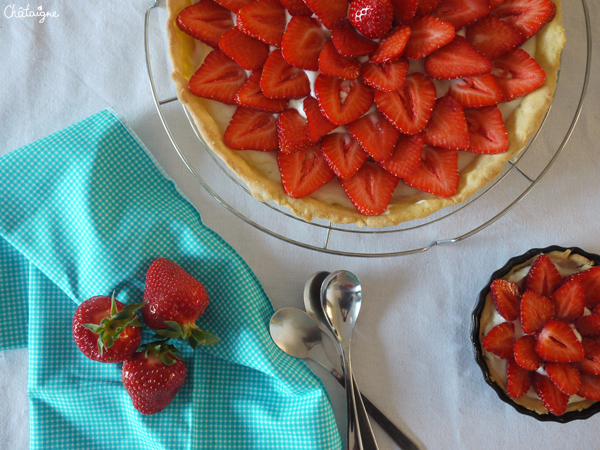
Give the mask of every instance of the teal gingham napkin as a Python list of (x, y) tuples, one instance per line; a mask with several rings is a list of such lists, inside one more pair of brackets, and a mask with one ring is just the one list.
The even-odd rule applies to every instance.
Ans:
[[(143, 145), (115, 113), (107, 109), (72, 126), (8, 154), (0, 160), (0, 350), (29, 346), (30, 447), (36, 449), (341, 449), (342, 444), (326, 392), (320, 382), (303, 363), (280, 352), (271, 341), (267, 328), (273, 309), (258, 280), (237, 253), (215, 233), (203, 225), (199, 213), (178, 191), (176, 185), (162, 172)], [(200, 327), (214, 332), (222, 341), (216, 346), (192, 351), (180, 345), (188, 371), (187, 381), (168, 408), (151, 417), (136, 412), (120, 381), (121, 365), (91, 362), (76, 348), (71, 335), (71, 319), (78, 303), (94, 295), (116, 293), (117, 298), (126, 303), (139, 302), (142, 298), (146, 270), (154, 258), (162, 256), (174, 260), (204, 283), (212, 302), (199, 322)], [(151, 333), (146, 328), (143, 339), (149, 340)]]

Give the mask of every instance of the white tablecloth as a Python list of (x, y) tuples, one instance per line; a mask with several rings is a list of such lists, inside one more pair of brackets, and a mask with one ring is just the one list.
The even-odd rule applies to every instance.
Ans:
[[(332, 255), (295, 246), (272, 237), (236, 218), (202, 189), (174, 151), (157, 114), (150, 91), (144, 53), (144, 15), (151, 2), (127, 2), (108, 0), (102, 2), (60, 1), (29, 3), (20, 0), (1, 5), (0, 26), (0, 155), (52, 133), (109, 106), (121, 114), (201, 212), (203, 219), (239, 252), (260, 279), (275, 308), (302, 305), (302, 292), (305, 279), (318, 270), (348, 269), (358, 275), (363, 285), (364, 302), (353, 340), (353, 369), (363, 392), (402, 429), (417, 440), (423, 449), (572, 448), (596, 449), (600, 416), (567, 424), (543, 423), (522, 415), (500, 401), (483, 380), (470, 343), (470, 315), (479, 294), (493, 271), (501, 267), (508, 259), (531, 248), (552, 245), (576, 246), (600, 254), (600, 160), (598, 153), (600, 115), (597, 103), (600, 94), (598, 46), (594, 47), (591, 79), (581, 117), (567, 145), (538, 185), (507, 214), (482, 231), (458, 243), (436, 246), (423, 253), (399, 257), (370, 259)], [(15, 450), (28, 448), (27, 350), (0, 352), (0, 447)], [(571, 80), (582, 77), (584, 66), (570, 63), (569, 57), (585, 47), (585, 34), (579, 26), (566, 21), (569, 42), (562, 60), (573, 69), (561, 74), (560, 87), (576, 100), (566, 103), (574, 106), (582, 86)], [(168, 80), (169, 64), (165, 57), (164, 30), (165, 10), (163, 1), (151, 14), (151, 51), (154, 74)], [(343, 392), (321, 368), (314, 368), (328, 386), (337, 416), (342, 423), (345, 417)], [(472, 229), (493, 211), (495, 201), (479, 200), (463, 227)], [(552, 128), (544, 130), (541, 147), (552, 154), (566, 133)], [(56, 12), (57, 17), (15, 17), (11, 12), (28, 7), (30, 11)], [(575, 114), (571, 106), (550, 112), (568, 125)], [(600, 23), (600, 2), (588, 1), (591, 25)], [(374, 237), (379, 249), (396, 246), (394, 234)], [(376, 426), (381, 450), (398, 448)], [(455, 229), (441, 227), (440, 238), (455, 238)], [(172, 94), (173, 88), (168, 83), (158, 88), (163, 99)], [(581, 11), (579, 1), (572, 0), (571, 7)], [(428, 242), (415, 242), (416, 248)]]

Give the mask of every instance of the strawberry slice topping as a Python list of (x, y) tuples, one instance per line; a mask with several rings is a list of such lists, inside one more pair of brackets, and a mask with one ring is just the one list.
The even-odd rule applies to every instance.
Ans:
[(406, 78), (409, 66), (409, 62), (404, 58), (400, 58), (399, 60), (381, 64), (376, 64), (369, 62), (363, 64), (361, 71), (362, 80), (366, 85), (376, 89), (388, 92), (396, 91), (402, 87)]
[(222, 36), (219, 41), (219, 47), (224, 53), (235, 61), (243, 68), (247, 70), (256, 70), (261, 68), (269, 55), (269, 46), (262, 42), (241, 32), (238, 28), (234, 28)]
[(318, 70), (325, 75), (350, 80), (357, 79), (361, 72), (361, 64), (357, 59), (343, 56), (337, 51), (332, 41), (327, 41), (323, 47), (318, 58)]
[(263, 92), (267, 97), (277, 99), (286, 99), (303, 98), (310, 94), (310, 82), (306, 73), (302, 70), (292, 66), (284, 59), (281, 50), (274, 50), (269, 56), (263, 68), (260, 83)]
[(421, 134), (413, 135), (407, 135), (401, 134), (397, 141), (391, 157), (384, 162), (379, 164), (383, 168), (394, 175), (400, 178), (405, 178), (413, 174), (417, 169), (421, 163), (421, 154), (423, 146), (423, 138)]
[(249, 3), (250, 3), (256, 0), (215, 0), (217, 3), (231, 11), (237, 14), (241, 8)]
[(490, 286), (490, 291), (497, 311), (502, 317), (509, 321), (513, 321), (519, 318), (521, 295), (518, 285), (510, 281), (503, 279), (495, 279)]
[(425, 73), (432, 78), (440, 80), (448, 80), (452, 79), (491, 73), (492, 69), (492, 62), (480, 53), (462, 36), (456, 35), (450, 43), (430, 54), (425, 63)]
[(494, 60), (493, 65), (492, 73), (496, 78), (503, 94), (503, 100), (508, 102), (516, 98), (527, 94), (535, 90), (544, 83), (546, 75), (540, 65), (526, 52), (520, 48), (515, 48)]
[(355, 174), (362, 166), (369, 156), (356, 140), (348, 133), (332, 133), (323, 137), (321, 144), (323, 154), (326, 160), (337, 176), (341, 178), (348, 178)]
[(531, 371), (535, 371), (542, 365), (543, 361), (541, 357), (535, 352), (536, 340), (535, 336), (531, 335), (524, 335), (515, 342), (514, 349), (514, 359), (517, 364), (524, 369)]
[(396, 23), (409, 23), (414, 17), (417, 12), (418, 0), (390, 0), (393, 8), (394, 19)]
[(581, 397), (585, 398), (589, 400), (600, 401), (600, 376), (581, 373), (581, 384), (577, 395)]
[(394, 18), (394, 9), (390, 0), (352, 0), (348, 15), (351, 23), (360, 33), (368, 38), (374, 39), (384, 37), (390, 29)]
[(519, 31), (497, 17), (492, 15), (488, 15), (467, 27), (466, 32), (466, 38), (478, 51), (491, 60), (495, 59), (515, 47), (522, 43), (522, 37)]
[(410, 24), (411, 30), (411, 34), (404, 50), (404, 56), (410, 59), (414, 60), (423, 58), (452, 41), (455, 36), (455, 30), (452, 24), (443, 21), (430, 15), (417, 16)]
[(242, 7), (239, 11), (237, 17), (237, 26), (241, 31), (266, 43), (281, 48), (283, 35), (286, 27), (286, 22), (285, 9), (278, 0), (257, 0)]
[(558, 363), (548, 362), (546, 365), (546, 371), (550, 379), (560, 391), (568, 395), (574, 395), (578, 392), (581, 382), (579, 370), (571, 364), (567, 363)]
[(349, 57), (362, 56), (367, 55), (375, 51), (378, 47), (378, 43), (364, 37), (355, 30), (347, 19), (336, 23), (332, 30), (332, 40), (337, 50), (341, 55)]
[(585, 291), (583, 285), (576, 279), (571, 279), (566, 282), (553, 293), (550, 298), (555, 307), (555, 319), (571, 323), (573, 322), (584, 314), (585, 304)]
[(549, 297), (562, 282), (562, 278), (556, 267), (550, 258), (546, 255), (543, 254), (537, 257), (530, 269), (525, 280), (525, 286), (526, 290), (530, 290), (544, 296)]
[(566, 394), (560, 391), (549, 378), (536, 372), (532, 372), (532, 385), (536, 393), (546, 408), (551, 414), (559, 416), (565, 413), (568, 405), (569, 395)]
[(523, 330), (526, 334), (530, 334), (542, 329), (546, 324), (554, 315), (554, 306), (550, 299), (535, 292), (528, 290), (522, 295), (520, 306), (520, 319)]
[(411, 34), (410, 25), (404, 24), (394, 27), (386, 36), (381, 39), (375, 52), (370, 55), (369, 60), (374, 63), (384, 63), (390, 61), (395, 61), (401, 57)]
[(313, 14), (312, 10), (310, 10), (303, 0), (280, 0), (281, 3), (285, 8), (291, 16), (312, 16)]
[(581, 360), (586, 355), (583, 346), (569, 325), (563, 322), (550, 319), (539, 333), (537, 338), (536, 351), (546, 362), (573, 362)]
[(191, 92), (195, 95), (229, 104), (235, 104), (235, 98), (236, 94), (247, 81), (247, 76), (245, 70), (221, 51), (219, 50), (213, 50), (208, 54), (200, 67), (190, 79), (188, 85)]
[(386, 210), (394, 191), (397, 186), (399, 179), (385, 170), (371, 162), (366, 161), (358, 171), (358, 172), (351, 177), (346, 179), (340, 179), (340, 183), (351, 201), (361, 214), (369, 216), (381, 214)]
[(450, 197), (456, 193), (459, 183), (458, 160), (458, 155), (456, 150), (438, 147), (433, 147), (425, 144), (422, 149), (421, 158), (421, 163), (417, 169), (411, 174), (403, 179), (406, 184), (426, 192), (442, 197)]
[(551, 0), (505, 0), (491, 13), (495, 16), (501, 19), (516, 29), (521, 33), (523, 42), (531, 37), (547, 23), (553, 19), (556, 13), (556, 6)]
[(320, 145), (316, 145), (290, 154), (286, 154), (281, 152), (277, 152), (277, 161), (284, 190), (287, 195), (293, 198), (300, 198), (310, 194), (334, 178), (335, 174), (325, 160), (321, 151)]
[(589, 374), (594, 375), (600, 375), (600, 344), (593, 340), (588, 338), (582, 339), (582, 344), (584, 348), (585, 354), (584, 358), (576, 363), (575, 363), (581, 373)]
[(570, 276), (566, 280), (577, 279), (583, 284), (585, 291), (585, 295), (586, 307), (591, 310), (600, 304), (600, 266), (598, 266)]
[(235, 102), (239, 105), (262, 111), (276, 113), (281, 112), (286, 109), (288, 102), (286, 99), (281, 100), (268, 98), (264, 95), (260, 86), (260, 82), (262, 71), (253, 71), (246, 83), (237, 93), (235, 96)]
[(513, 349), (516, 341), (514, 325), (512, 322), (503, 322), (491, 329), (484, 338), (482, 345), (488, 351), (503, 359), (513, 359)]
[(416, 14), (421, 15), (429, 14), (436, 10), (441, 2), (441, 0), (418, 0)]
[(531, 372), (521, 367), (513, 360), (509, 360), (507, 364), (507, 392), (510, 397), (516, 399), (520, 398), (525, 395), (531, 386)]
[(329, 77), (320, 73), (315, 81), (314, 90), (321, 110), (328, 120), (337, 125), (344, 125), (354, 121), (364, 114), (371, 106), (373, 102), (373, 91), (356, 79), (352, 81)]
[(314, 71), (319, 70), (319, 55), (327, 39), (323, 29), (316, 19), (304, 16), (294, 16), (291, 19), (283, 36), (282, 43), (282, 52), (283, 56), (288, 63), (293, 66), (301, 69)]
[(176, 23), (181, 30), (192, 37), (201, 41), (214, 48), (218, 48), (219, 38), (234, 27), (233, 20), (230, 11), (217, 3), (213, 0), (200, 0), (199, 2), (187, 7), (180, 12), (177, 18)]
[(272, 114), (239, 106), (234, 114), (230, 123), (224, 133), (224, 140), (227, 146), (233, 149), (240, 150), (274, 151), (278, 149), (278, 140), (276, 122), (276, 118)]
[(315, 144), (309, 140), (307, 129), (307, 121), (296, 109), (290, 108), (282, 112), (277, 119), (277, 128), (280, 151), (284, 153), (292, 153), (312, 146)]
[(586, 315), (579, 318), (575, 321), (575, 326), (578, 332), (584, 337), (595, 338), (600, 337), (600, 314), (594, 313), (595, 314)]
[(487, 15), (490, 11), (489, 0), (442, 0), (436, 10), (432, 12), (432, 15), (439, 18), (444, 21), (450, 23), (458, 30), (466, 26)]
[(462, 106), (450, 97), (446, 95), (436, 100), (430, 119), (426, 127), (423, 131), (424, 143), (434, 146), (455, 149), (465, 149), (469, 147), (469, 134), (465, 117)]
[(305, 3), (319, 19), (327, 29), (332, 30), (335, 24), (339, 21), (346, 19), (348, 12), (348, 0), (329, 0), (325, 1), (321, 0), (304, 0)]
[(502, 91), (495, 78), (491, 73), (478, 76), (460, 78), (449, 81), (449, 87), (448, 94), (466, 109), (477, 108), (494, 105), (502, 101), (503, 97)]
[(484, 154), (497, 154), (505, 152), (508, 147), (508, 135), (502, 117), (502, 113), (496, 105), (492, 105), (484, 108), (471, 109), (463, 111), (466, 118), (470, 144), (466, 150), (472, 152)]
[(364, 115), (360, 118), (347, 126), (348, 131), (372, 158), (377, 162), (382, 162), (387, 160), (391, 156), (400, 133), (379, 111), (375, 111)]
[(318, 142), (324, 135), (338, 127), (329, 121), (322, 113), (319, 107), (318, 101), (313, 97), (308, 96), (303, 100), (303, 107), (307, 120), (307, 126), (309, 139), (314, 142)]

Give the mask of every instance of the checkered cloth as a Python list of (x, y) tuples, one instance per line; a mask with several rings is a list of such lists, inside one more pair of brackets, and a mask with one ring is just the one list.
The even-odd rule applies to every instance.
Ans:
[[(68, 128), (8, 154), (0, 159), (0, 346), (0, 351), (29, 346), (29, 392), (31, 420), (31, 449), (93, 449), (341, 449), (342, 445), (326, 392), (319, 381), (303, 363), (282, 353), (271, 341), (267, 328), (273, 309), (258, 280), (237, 253), (216, 234), (203, 225), (200, 215), (159, 167), (142, 144), (115, 113), (107, 109)], [(121, 383), (121, 366), (90, 361), (75, 346), (71, 333), (71, 320), (77, 304), (94, 295), (116, 293), (116, 298), (125, 303), (141, 302), (146, 270), (155, 257), (165, 257), (175, 261), (204, 283), (210, 297), (210, 305), (197, 324), (221, 338), (219, 345), (194, 351), (180, 345), (189, 374), (185, 384), (168, 408), (153, 416), (145, 416), (136, 411)], [(144, 341), (150, 340), (151, 332), (144, 328)]]

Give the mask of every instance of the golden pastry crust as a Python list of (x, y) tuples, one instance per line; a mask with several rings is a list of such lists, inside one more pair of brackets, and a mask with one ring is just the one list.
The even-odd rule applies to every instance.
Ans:
[[(168, 0), (167, 5), (169, 15), (167, 26), (170, 56), (173, 68), (172, 77), (175, 83), (179, 100), (186, 106), (206, 144), (219, 156), (233, 173), (246, 184), (254, 197), (263, 202), (273, 201), (277, 204), (288, 208), (296, 215), (308, 221), (323, 219), (334, 223), (373, 227), (394, 226), (407, 221), (424, 218), (443, 208), (463, 202), (500, 174), (505, 163), (519, 153), (537, 130), (552, 101), (560, 62), (560, 54), (565, 43), (565, 34), (561, 24), (560, 0), (553, 0), (557, 7), (555, 18), (536, 34), (536, 59), (546, 73), (546, 80), (540, 88), (524, 97), (506, 122), (509, 144), (507, 152), (497, 155), (478, 155), (461, 171), (458, 191), (450, 198), (441, 198), (410, 188), (407, 195), (394, 195), (386, 213), (376, 216), (365, 216), (359, 213), (350, 202), (342, 200), (345, 195), (337, 180), (330, 182), (338, 185), (331, 188), (342, 201), (324, 201), (318, 193), (299, 199), (288, 197), (283, 190), (276, 168), (275, 153), (260, 155), (266, 160), (271, 159), (270, 163), (257, 162), (256, 157), (250, 154), (265, 152), (238, 151), (228, 148), (223, 139), (223, 133), (235, 108), (227, 105), (214, 106), (216, 102), (195, 96), (188, 89), (188, 81), (211, 49), (180, 31), (176, 24), (176, 17), (182, 9), (192, 4), (194, 0)], [(268, 167), (267, 172), (260, 170), (257, 166)]]

